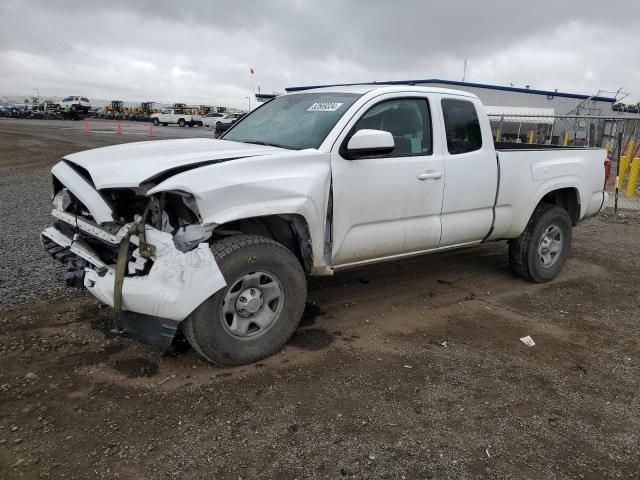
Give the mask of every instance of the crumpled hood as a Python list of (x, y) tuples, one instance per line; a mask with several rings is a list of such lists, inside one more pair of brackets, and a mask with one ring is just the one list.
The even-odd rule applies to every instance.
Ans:
[(216, 162), (261, 155), (267, 155), (287, 151), (280, 148), (229, 141), (203, 138), (147, 141), (110, 146), (81, 152), (65, 156), (64, 159), (79, 166), (87, 171), (97, 189), (112, 188), (135, 188), (145, 181), (174, 169), (177, 173), (185, 171), (185, 167), (196, 167)]

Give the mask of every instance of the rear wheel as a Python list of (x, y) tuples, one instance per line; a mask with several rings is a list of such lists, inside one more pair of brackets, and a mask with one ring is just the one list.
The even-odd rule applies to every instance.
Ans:
[(152, 122), (154, 126), (158, 126), (160, 123), (158, 119), (156, 118), (154, 118)]
[(226, 287), (214, 294), (194, 311), (183, 323), (182, 328), (190, 344), (201, 356), (218, 365), (238, 365), (253, 362), (272, 354), (282, 347), (294, 332), (300, 322), (306, 299), (306, 277), (299, 262), (292, 252), (279, 243), (265, 237), (253, 235), (236, 235), (212, 244), (212, 251), (227, 283)]
[(509, 245), (509, 258), (512, 270), (523, 278), (539, 283), (550, 281), (560, 273), (569, 255), (572, 238), (572, 224), (570, 216), (566, 210), (551, 204), (544, 203), (538, 206), (534, 212), (524, 232), (516, 239), (511, 241)]

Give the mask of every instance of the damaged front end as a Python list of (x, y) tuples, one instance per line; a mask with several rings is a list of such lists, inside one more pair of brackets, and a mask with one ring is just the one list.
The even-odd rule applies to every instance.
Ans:
[(167, 349), (171, 343), (180, 322), (211, 295), (226, 285), (207, 242), (215, 225), (203, 225), (195, 201), (191, 195), (181, 192), (163, 192), (156, 195), (146, 195), (153, 184), (130, 188), (96, 190), (88, 173), (70, 162), (62, 161), (53, 168), (53, 215), (56, 220), (53, 226), (46, 228), (41, 235), (42, 245), (52, 256), (66, 265), (65, 282), (70, 286), (84, 287), (101, 301), (115, 308), (115, 328), (137, 339)]

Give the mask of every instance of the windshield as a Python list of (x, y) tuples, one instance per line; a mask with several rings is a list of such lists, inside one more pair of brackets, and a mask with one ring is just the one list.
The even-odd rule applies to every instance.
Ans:
[(259, 108), (237, 123), (223, 138), (228, 140), (251, 143), (271, 145), (291, 149), (297, 149), (318, 148), (339, 119), (346, 111), (360, 96), (359, 94), (341, 93), (302, 93), (277, 97)]

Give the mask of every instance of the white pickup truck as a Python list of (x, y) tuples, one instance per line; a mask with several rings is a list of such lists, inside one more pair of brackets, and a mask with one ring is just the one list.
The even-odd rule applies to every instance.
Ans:
[(535, 282), (547, 282), (559, 274), (570, 251), (573, 225), (597, 213), (605, 206), (604, 179), (605, 150), (512, 144), (494, 146), (489, 122), (479, 98), (467, 92), (410, 86), (358, 86), (310, 90), (279, 96), (238, 121), (221, 139), (189, 139), (152, 141), (107, 147), (69, 155), (53, 167), (55, 225), (43, 231), (42, 242), (47, 251), (67, 264), (66, 282), (82, 285), (101, 301), (116, 308), (115, 326), (136, 338), (165, 347), (169, 345), (179, 327), (200, 355), (220, 366), (252, 362), (276, 352), (296, 330), (307, 298), (305, 275), (330, 275), (341, 268), (501, 240), (509, 241), (509, 259), (515, 274)]
[(203, 126), (203, 121), (201, 116), (192, 114), (181, 108), (166, 108), (157, 113), (150, 114), (150, 119), (153, 125), (157, 126), (161, 124), (165, 126), (172, 124), (176, 124), (181, 127), (190, 126), (188, 127)]

